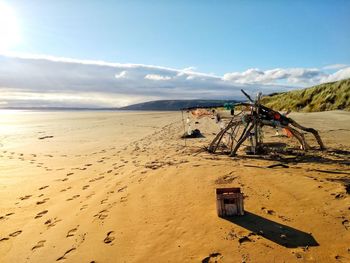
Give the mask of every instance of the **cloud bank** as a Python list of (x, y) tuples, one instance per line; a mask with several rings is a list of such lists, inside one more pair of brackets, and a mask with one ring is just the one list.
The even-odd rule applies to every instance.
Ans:
[[(261, 84), (265, 85), (272, 84), (284, 84), (298, 86), (303, 86), (314, 85), (322, 83), (335, 81), (343, 79), (350, 77), (350, 67), (343, 67), (337, 71), (333, 73), (326, 73), (326, 72), (316, 68), (290, 68), (286, 69), (278, 68), (270, 70), (263, 71), (255, 68), (242, 72), (238, 72), (228, 73), (224, 74), (223, 79), (229, 81), (236, 83), (247, 84)], [(333, 66), (329, 66), (323, 69), (337, 69), (339, 68), (338, 64)]]
[(350, 77), (350, 66), (341, 64), (328, 66), (321, 69), (313, 68), (290, 68), (284, 69), (280, 68), (268, 70), (250, 69), (243, 72), (235, 72), (227, 73), (221, 76), (199, 72), (193, 67), (182, 69), (139, 64), (125, 64), (100, 61), (81, 60), (49, 56), (8, 54), (0, 54), (0, 107), (119, 107), (134, 103), (160, 99), (233, 99), (242, 98), (240, 89), (243, 88), (252, 94), (258, 91), (266, 93), (288, 90), (297, 87), (301, 87), (338, 80)]

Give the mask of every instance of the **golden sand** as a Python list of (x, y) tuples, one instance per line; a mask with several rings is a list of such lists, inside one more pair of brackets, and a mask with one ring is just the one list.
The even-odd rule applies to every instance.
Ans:
[[(345, 188), (350, 178), (349, 160), (350, 142), (350, 113), (337, 111), (333, 112), (296, 114), (290, 115), (302, 124), (318, 129), (328, 148), (327, 152), (312, 151), (287, 163), (289, 168), (277, 167), (270, 169), (266, 167), (279, 161), (244, 157), (230, 158), (224, 155), (212, 155), (200, 149), (207, 145), (219, 128), (211, 118), (200, 119), (197, 125), (206, 138), (186, 140), (186, 144), (180, 137), (184, 132), (180, 112), (10, 112), (2, 111), (0, 115), (0, 263), (23, 262), (245, 262), (350, 262), (350, 200)], [(219, 218), (216, 213), (214, 189), (218, 187), (241, 187), (244, 197), (246, 216), (227, 219)], [(278, 141), (297, 146), (295, 139), (273, 137), (274, 131), (268, 131), (265, 140)], [(307, 136), (312, 145), (316, 146), (315, 140)]]

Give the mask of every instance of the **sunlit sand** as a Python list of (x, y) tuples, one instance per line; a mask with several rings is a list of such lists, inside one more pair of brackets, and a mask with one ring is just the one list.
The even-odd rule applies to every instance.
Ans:
[[(250, 158), (239, 156), (232, 159), (225, 155), (213, 155), (203, 151), (219, 128), (213, 119), (202, 118), (195, 126), (203, 132), (204, 138), (185, 140), (179, 139), (184, 130), (181, 112), (44, 112), (2, 111), (0, 122), (0, 156), (1, 160), (0, 193), (0, 262), (217, 262), (347, 262), (349, 258), (350, 231), (349, 218), (349, 183), (350, 113), (340, 111), (317, 113), (294, 113), (290, 116), (302, 123), (306, 123), (319, 130), (328, 152), (316, 151), (288, 163), (288, 167), (265, 168), (277, 161)], [(228, 219), (219, 218), (216, 213), (215, 189), (219, 187), (240, 187), (244, 194), (245, 216)], [(299, 143), (294, 139), (274, 137), (274, 130), (268, 130), (265, 141), (279, 141), (297, 147)], [(307, 140), (315, 147), (316, 143), (310, 135)]]

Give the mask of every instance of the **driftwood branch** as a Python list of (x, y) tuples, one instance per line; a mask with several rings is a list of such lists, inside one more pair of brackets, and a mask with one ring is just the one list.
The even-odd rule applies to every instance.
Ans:
[[(208, 148), (208, 152), (215, 153), (220, 146), (221, 142), (225, 135), (230, 136), (227, 144), (230, 151), (230, 156), (235, 156), (241, 145), (248, 139), (250, 139), (252, 146), (252, 151), (254, 154), (258, 153), (262, 145), (261, 139), (259, 135), (263, 126), (279, 127), (287, 129), (299, 142), (302, 150), (307, 150), (311, 148), (307, 143), (303, 132), (308, 132), (313, 134), (321, 150), (325, 149), (323, 142), (317, 130), (302, 126), (294, 120), (283, 115), (278, 112), (260, 104), (260, 95), (258, 96), (256, 101), (253, 101), (249, 95), (242, 89), (243, 94), (248, 98), (251, 103), (240, 103), (239, 105), (250, 106), (250, 112), (240, 117), (234, 115), (225, 128), (221, 129), (210, 144)], [(239, 128), (244, 125), (243, 130)]]

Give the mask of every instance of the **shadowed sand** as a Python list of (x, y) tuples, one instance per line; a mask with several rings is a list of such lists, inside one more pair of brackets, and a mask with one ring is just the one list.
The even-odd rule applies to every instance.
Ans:
[[(324, 152), (313, 150), (305, 154), (299, 153), (297, 140), (274, 136), (274, 129), (267, 130), (265, 140), (273, 147), (294, 149), (295, 153), (263, 158), (252, 156), (230, 158), (225, 155), (212, 155), (203, 151), (219, 128), (211, 118), (198, 120), (194, 127), (200, 129), (204, 137), (185, 141), (180, 138), (184, 131), (180, 112), (22, 112), (2, 111), (0, 122), (0, 262), (227, 262), (350, 262), (350, 206), (349, 202), (350, 162), (350, 114), (346, 112), (300, 113), (291, 115), (300, 123), (318, 129), (328, 149)], [(246, 216), (227, 219), (217, 217), (215, 203), (215, 187), (241, 187), (245, 197)], [(311, 136), (306, 135), (312, 146), (317, 145)]]

